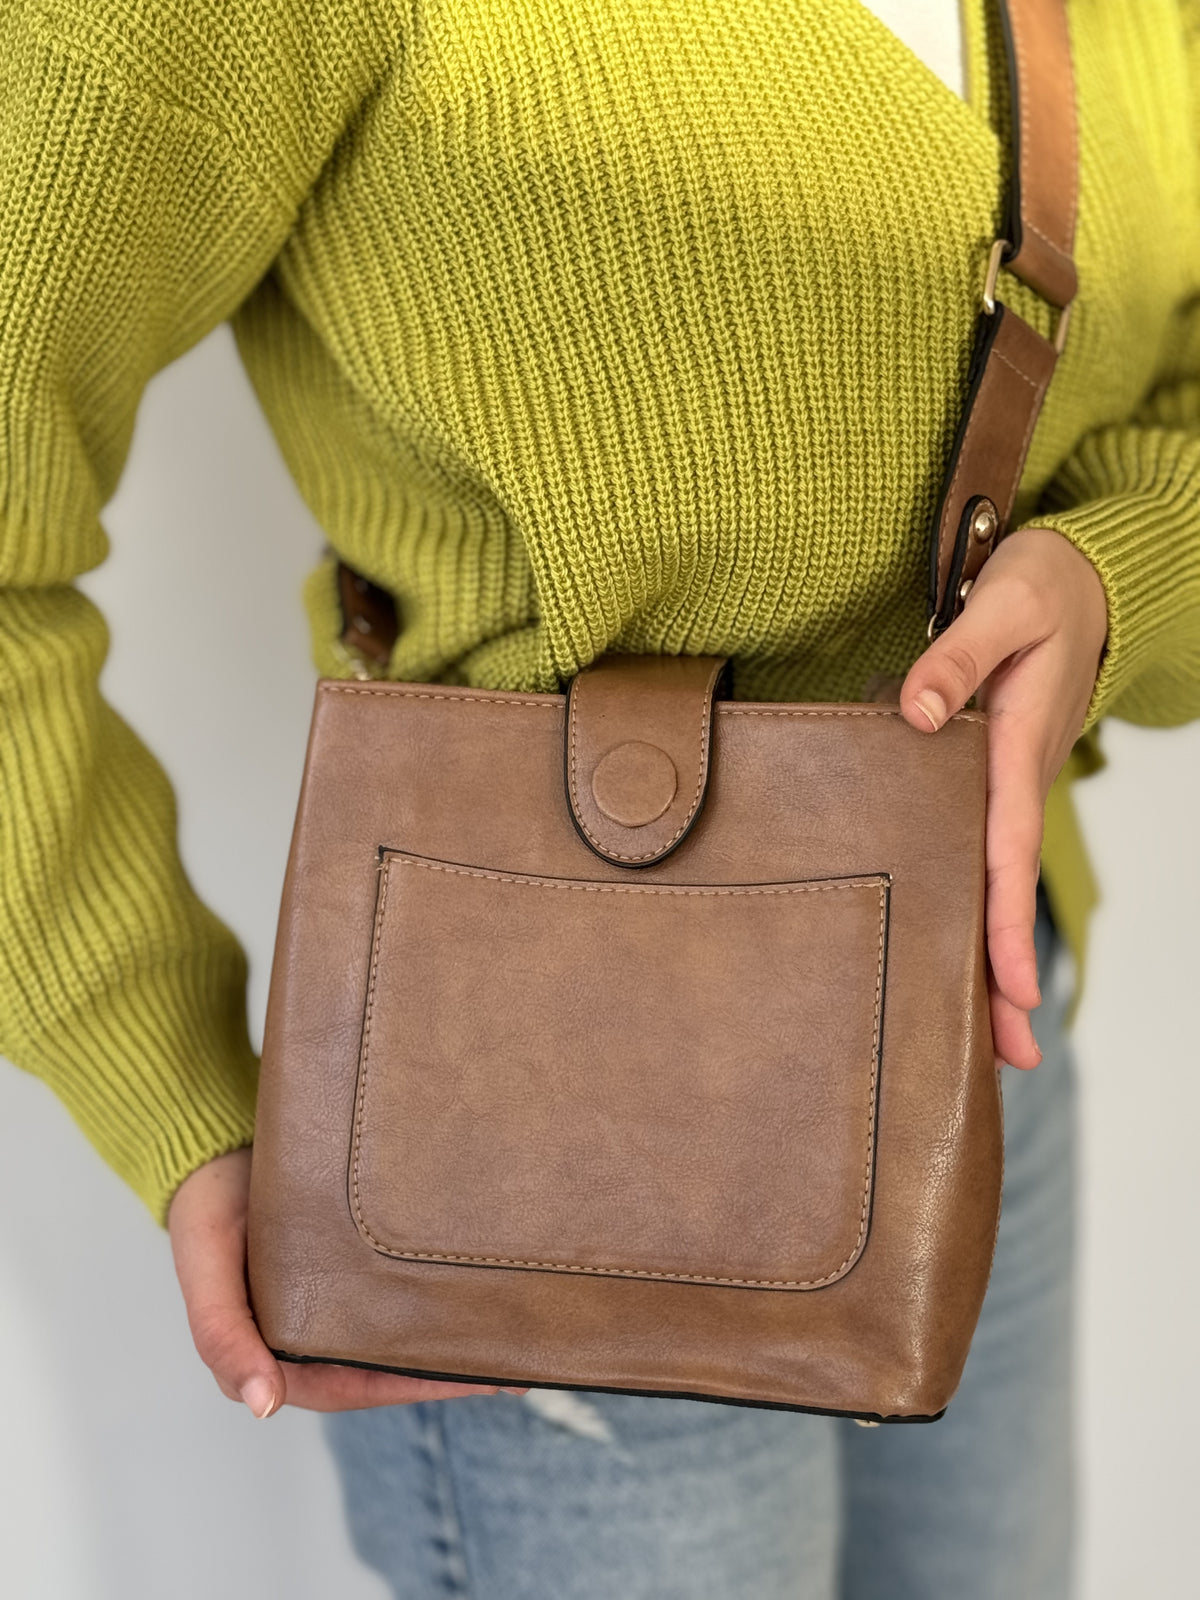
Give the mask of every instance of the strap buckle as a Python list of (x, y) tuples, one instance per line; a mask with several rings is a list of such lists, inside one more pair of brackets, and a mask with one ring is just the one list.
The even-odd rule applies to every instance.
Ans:
[[(1011, 242), (999, 237), (992, 245), (987, 267), (982, 297), (983, 308), (989, 316), (994, 315), (997, 307), (996, 292), (999, 271), (1006, 255), (1012, 252)], [(1060, 308), (1052, 340), (1056, 355), (1061, 355), (1065, 344), (1073, 301)]]

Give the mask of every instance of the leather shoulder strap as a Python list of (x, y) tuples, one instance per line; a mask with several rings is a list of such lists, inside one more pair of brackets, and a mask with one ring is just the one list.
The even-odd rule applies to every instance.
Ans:
[(1005, 266), (1059, 309), (1068, 306), (1077, 291), (1073, 254), (1078, 192), (1078, 136), (1069, 27), (1065, 0), (1004, 0), (1000, 7), (1013, 97), (1012, 140), (1013, 159)]
[[(1073, 256), (1078, 192), (1078, 131), (1066, 0), (998, 0), (1010, 73), (1012, 172), (1005, 237), (994, 242), (988, 262), (965, 402), (934, 519), (930, 552), (929, 637), (934, 637), (955, 619), (984, 561), (1005, 534), (1042, 403), (1064, 343), (1077, 280)], [(995, 297), (995, 284), (1002, 264), (1059, 310), (1058, 329), (1052, 342)]]
[[(1011, 108), (1011, 180), (1005, 236), (993, 243), (987, 267), (965, 403), (941, 491), (932, 529), (928, 613), (931, 639), (954, 619), (985, 560), (1005, 532), (1043, 400), (1063, 345), (1077, 280), (1073, 256), (1078, 192), (1078, 139), (1074, 82), (1066, 0), (997, 0), (1009, 67)], [(392, 598), (342, 563), (338, 575), (344, 622), (341, 642), (366, 677), (384, 672), (399, 628)], [(1058, 329), (1052, 342), (995, 297), (995, 284), (1002, 265), (1060, 310)]]
[(399, 631), (399, 621), (395, 599), (387, 591), (358, 573), (340, 559), (337, 568), (338, 597), (342, 620), (340, 644), (357, 676), (365, 679), (384, 675)]

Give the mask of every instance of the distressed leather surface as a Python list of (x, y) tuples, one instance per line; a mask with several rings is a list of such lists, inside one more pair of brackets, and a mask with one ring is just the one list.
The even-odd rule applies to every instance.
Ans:
[(359, 1073), (350, 1177), (351, 1206), (363, 1237), (387, 1255), (551, 1270), (801, 1289), (821, 1287), (850, 1269), (865, 1243), (871, 1194), (887, 920), (888, 879), (879, 876), (776, 885), (696, 887), (638, 881), (611, 884), (465, 868), (387, 851), (382, 864)]
[[(936, 1415), (956, 1388), (986, 1286), (998, 1217), (1002, 1156), (999, 1092), (985, 995), (983, 914), (986, 718), (963, 712), (932, 738), (909, 729), (894, 706), (714, 705), (707, 799), (686, 836), (661, 862), (632, 868), (601, 859), (579, 834), (566, 797), (566, 697), (329, 680), (320, 684), (283, 901), (267, 1020), (249, 1221), (253, 1308), (269, 1345), (287, 1355), (528, 1383), (639, 1389), (902, 1418)], [(620, 721), (616, 743), (638, 738), (637, 716)]]
[(1073, 257), (1078, 197), (1078, 132), (1068, 8), (1064, 0), (1004, 0), (999, 9), (1008, 50), (1016, 116), (1012, 135), (1015, 157), (1010, 221), (1015, 251), (1007, 263), (1011, 271), (1057, 307), (1066, 307), (1077, 292), (1077, 275)]

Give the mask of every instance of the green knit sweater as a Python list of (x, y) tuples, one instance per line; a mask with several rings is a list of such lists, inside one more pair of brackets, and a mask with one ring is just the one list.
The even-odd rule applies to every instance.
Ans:
[[(970, 97), (958, 99), (858, 0), (5, 0), (0, 9), (0, 796), (0, 1050), (53, 1086), (103, 1155), (160, 1215), (183, 1175), (252, 1136), (255, 1066), (245, 1027), (244, 954), (189, 886), (177, 856), (172, 792), (155, 759), (97, 693), (106, 626), (73, 581), (105, 556), (101, 512), (119, 480), (142, 390), (153, 373), (231, 316), (242, 357), (291, 470), (338, 553), (396, 594), (403, 623), (388, 675), (529, 690), (553, 689), (602, 649), (730, 654), (739, 697), (854, 700), (874, 673), (901, 674), (923, 647), (927, 532), (958, 412), (985, 261), (1000, 220), (1006, 113), (994, 22), (984, 0), (966, 3)], [(1095, 562), (1109, 598), (1110, 642), (1090, 713), (1165, 725), (1200, 715), (1200, 0), (1079, 0), (1071, 6), (1082, 129), (1079, 302), (1031, 453), (1015, 520), (1057, 527)], [(1051, 804), (1044, 870), (1059, 915), (1080, 952), (1092, 887), (1061, 783)], [(306, 590), (319, 670), (346, 676), (329, 561)], [(1045, 329), (1051, 313), (1011, 280), (1004, 297)], [(1096, 764), (1094, 741), (1084, 741), (1071, 770)]]

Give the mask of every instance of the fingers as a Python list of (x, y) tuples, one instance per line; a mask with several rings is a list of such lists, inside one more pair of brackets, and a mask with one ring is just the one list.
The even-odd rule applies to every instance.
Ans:
[(989, 580), (986, 567), (960, 616), (922, 653), (907, 675), (901, 688), (900, 705), (906, 720), (920, 732), (936, 732), (950, 716), (960, 710), (999, 664), (1032, 642), (1029, 609), (1014, 592), (1015, 579), (1005, 574), (1003, 581)]
[(496, 1385), (458, 1383), (416, 1378), (332, 1365), (305, 1364), (288, 1368), (288, 1404), (320, 1413), (426, 1401), (495, 1394), (501, 1391)]
[[(211, 1161), (183, 1182), (172, 1201), (168, 1221), (175, 1263), (196, 1348), (226, 1397), (243, 1402), (260, 1419), (271, 1415), (284, 1403), (325, 1412), (501, 1392), (497, 1385), (436, 1381), (323, 1364), (288, 1364), (287, 1374), (261, 1339), (250, 1309), (246, 1285), (246, 1210), (249, 1188), (250, 1150), (241, 1150)], [(527, 1389), (515, 1386), (502, 1392), (523, 1394)]]
[(1027, 1013), (1040, 1004), (1034, 933), (1044, 807), (1043, 759), (1048, 733), (1034, 662), (1044, 641), (1042, 607), (1033, 584), (1013, 569), (1014, 546), (1005, 567), (999, 552), (982, 574), (959, 618), (917, 659), (901, 690), (901, 710), (910, 725), (922, 732), (934, 733), (976, 693), (986, 686), (989, 721), (986, 930), (996, 1054), (1020, 1067), (1035, 1067), (1040, 1058)]
[(1044, 799), (1037, 753), (1017, 711), (1000, 709), (991, 711), (986, 832), (987, 885), (986, 924), (989, 960), (997, 989), (1011, 1005), (1026, 1012), (1040, 1004), (1034, 932), (1037, 887), (1044, 820)]
[(1023, 1070), (1031, 1070), (1041, 1062), (1041, 1052), (1034, 1036), (1028, 1013), (1007, 1000), (993, 985), (990, 990), (990, 1014), (995, 1053), (1001, 1060)]
[(196, 1349), (226, 1396), (243, 1402), (257, 1418), (267, 1418), (282, 1405), (289, 1388), (281, 1367), (262, 1341), (250, 1311), (245, 1280), (245, 1215), (249, 1173), (249, 1151), (239, 1151), (209, 1163), (186, 1179), (173, 1199), (168, 1222), (176, 1268)]

